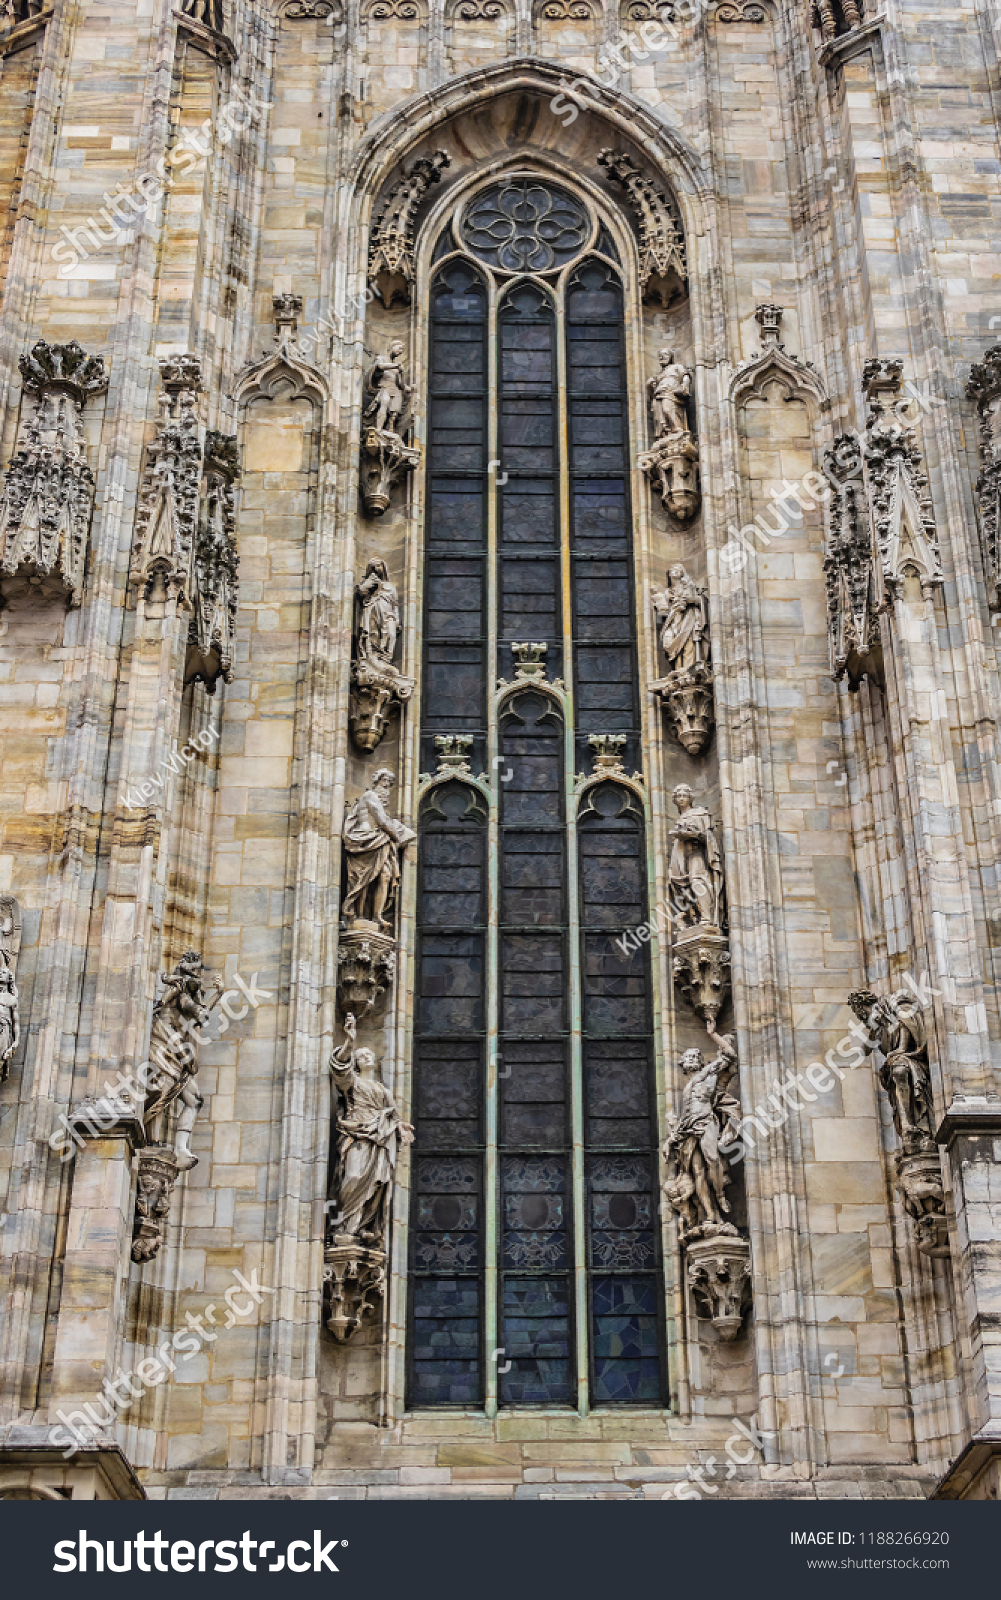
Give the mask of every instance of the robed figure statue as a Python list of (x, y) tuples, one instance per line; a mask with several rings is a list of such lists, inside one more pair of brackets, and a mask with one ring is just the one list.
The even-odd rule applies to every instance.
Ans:
[(382, 1081), (376, 1055), (368, 1048), (355, 1049), (356, 1021), (350, 1012), (344, 1019), (345, 1044), (333, 1050), (328, 1064), (332, 1080), (341, 1097), (341, 1108), (336, 1120), (338, 1148), (333, 1188), (340, 1212), (334, 1217), (334, 1245), (358, 1243), (371, 1248), (384, 1249), (391, 1191), (400, 1146), (413, 1142), (413, 1125), (403, 1122), (394, 1099)]
[(723, 1150), (736, 1138), (741, 1114), (739, 1102), (726, 1091), (738, 1065), (733, 1036), (709, 1032), (719, 1054), (707, 1063), (699, 1049), (686, 1050), (679, 1064), (686, 1077), (680, 1116), (669, 1115), (666, 1153), (673, 1153), (677, 1163), (677, 1176), (665, 1185), (666, 1196), (679, 1214), (683, 1237), (704, 1236), (713, 1232), (737, 1232), (726, 1220), (731, 1209), (724, 1192), (730, 1182)]
[(694, 805), (692, 790), (686, 785), (678, 785), (671, 796), (679, 812), (677, 820), (669, 835), (673, 842), (668, 871), (670, 898), (675, 917), (684, 926), (699, 926), (719, 932), (724, 920), (724, 873), (722, 855), (709, 810)]

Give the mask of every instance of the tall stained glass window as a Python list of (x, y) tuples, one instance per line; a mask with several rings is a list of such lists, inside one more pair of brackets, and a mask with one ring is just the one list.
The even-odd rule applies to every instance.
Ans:
[(595, 754), (613, 748), (629, 772), (640, 762), (622, 282), (614, 245), (580, 199), (545, 180), (520, 176), (483, 191), (464, 207), (435, 250), (430, 306), (421, 740), (422, 794), (420, 809), (417, 993), (414, 1050), (416, 1126), (410, 1268), (409, 1403), (413, 1406), (588, 1408), (665, 1402), (650, 979), (647, 951), (621, 939), (647, 916), (647, 851), (642, 787), (595, 767)]

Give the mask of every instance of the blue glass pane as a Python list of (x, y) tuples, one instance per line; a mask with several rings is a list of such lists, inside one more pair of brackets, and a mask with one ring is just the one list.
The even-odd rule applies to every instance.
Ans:
[(501, 1398), (504, 1404), (532, 1404), (567, 1403), (572, 1397), (568, 1287), (565, 1279), (509, 1278), (504, 1281), (502, 1308), (502, 1340), (506, 1360), (512, 1363), (511, 1370), (500, 1375)]
[(596, 1403), (629, 1403), (656, 1401), (660, 1398), (659, 1354), (655, 1278), (597, 1278), (593, 1279), (592, 1328), (594, 1372), (594, 1398)]
[(411, 1401), (415, 1404), (476, 1404), (480, 1399), (479, 1364), (479, 1283), (474, 1279), (418, 1278), (412, 1282), (414, 1300), (412, 1331), (413, 1376)]

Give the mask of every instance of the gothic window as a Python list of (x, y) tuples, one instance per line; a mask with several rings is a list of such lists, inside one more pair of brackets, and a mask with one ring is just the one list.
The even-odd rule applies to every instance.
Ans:
[(535, 177), (497, 183), (461, 208), (436, 243), (431, 283), (421, 739), (421, 770), (434, 772), (436, 734), (471, 735), (470, 769), (491, 781), (444, 775), (425, 784), (420, 813), (418, 962), (414, 1054), (416, 1126), (411, 1234), (409, 1404), (476, 1407), (658, 1405), (665, 1399), (649, 965), (646, 949), (623, 954), (622, 935), (647, 917), (647, 861), (643, 795), (627, 781), (589, 779), (592, 734), (624, 733), (630, 771), (640, 759), (627, 432), (623, 287), (610, 233), (576, 196)]

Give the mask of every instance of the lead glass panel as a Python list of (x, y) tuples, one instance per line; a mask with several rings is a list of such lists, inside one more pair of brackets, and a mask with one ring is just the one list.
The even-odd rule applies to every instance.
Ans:
[(582, 203), (557, 186), (531, 179), (510, 179), (492, 187), (476, 198), (466, 210), (461, 226), (464, 242), (476, 257), (502, 272), (546, 274), (572, 260), (586, 244), (591, 234), (590, 220)]

